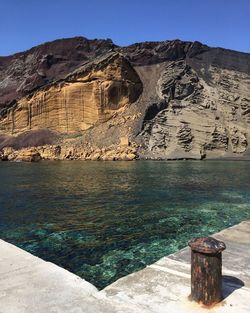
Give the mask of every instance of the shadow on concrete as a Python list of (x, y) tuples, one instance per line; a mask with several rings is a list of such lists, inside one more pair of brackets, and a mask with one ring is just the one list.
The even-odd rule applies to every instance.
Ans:
[(223, 275), (222, 278), (222, 284), (223, 300), (227, 298), (230, 295), (236, 290), (241, 288), (245, 285), (243, 281), (235, 277), (231, 276)]

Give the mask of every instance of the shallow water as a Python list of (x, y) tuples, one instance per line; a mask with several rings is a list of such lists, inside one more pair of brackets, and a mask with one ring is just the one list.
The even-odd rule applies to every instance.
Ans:
[(51, 162), (35, 163), (0, 163), (0, 237), (44, 259), (55, 263), (73, 272), (89, 281), (98, 287), (102, 288), (124, 275), (140, 269), (166, 255), (174, 252), (187, 245), (187, 241), (195, 236), (209, 235), (219, 230), (250, 218), (250, 162), (244, 161), (168, 161), (110, 162), (79, 161)]

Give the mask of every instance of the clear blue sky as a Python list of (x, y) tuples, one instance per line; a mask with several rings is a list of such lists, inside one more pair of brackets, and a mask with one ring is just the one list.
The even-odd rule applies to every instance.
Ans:
[(136, 42), (150, 40), (154, 41), (178, 38), (191, 41), (198, 40), (210, 46), (218, 46), (246, 52), (250, 52), (250, 0), (0, 0), (0, 55), (7, 55), (30, 48), (38, 44), (60, 38), (79, 36), (84, 36), (88, 38), (111, 38), (117, 45), (126, 45)]

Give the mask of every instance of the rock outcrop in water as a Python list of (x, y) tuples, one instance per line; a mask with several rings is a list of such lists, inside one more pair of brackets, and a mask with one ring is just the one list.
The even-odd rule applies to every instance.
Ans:
[(111, 40), (89, 40), (80, 37), (70, 39), (58, 40), (9, 57), (0, 57), (0, 149), (10, 146), (15, 149), (15, 158), (8, 156), (2, 151), (2, 159), (17, 159), (21, 148), (36, 146), (36, 150), (42, 158), (69, 159), (122, 160), (139, 158), (164, 159), (236, 157), (247, 158), (249, 154), (250, 128), (250, 54), (218, 48), (210, 48), (197, 42), (168, 41), (139, 43), (123, 48), (114, 45)]

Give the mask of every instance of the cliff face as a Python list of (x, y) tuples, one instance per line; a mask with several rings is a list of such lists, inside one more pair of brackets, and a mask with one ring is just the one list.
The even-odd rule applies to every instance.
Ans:
[(82, 66), (63, 79), (38, 90), (24, 97), (19, 100), (3, 114), (0, 124), (0, 132), (14, 134), (33, 129), (46, 128), (55, 131), (66, 133), (74, 132), (84, 130), (92, 126), (97, 122), (102, 122), (107, 120), (112, 116), (114, 112), (137, 99), (142, 90), (142, 85), (137, 74), (126, 59), (121, 55), (117, 53), (109, 53), (109, 54), (97, 59)]
[[(141, 43), (122, 48), (117, 47), (110, 41), (89, 41), (85, 39), (74, 39), (57, 41), (34, 48), (24, 53), (9, 57), (0, 58), (0, 103), (2, 108), (0, 112), (0, 135), (6, 140), (6, 135), (20, 134), (24, 132), (45, 129), (63, 134), (72, 134), (70, 144), (87, 153), (87, 158), (95, 155), (94, 159), (106, 149), (114, 151), (120, 148), (122, 142), (133, 142), (133, 153), (141, 158), (164, 159), (183, 158), (246, 157), (249, 153), (250, 131), (250, 54), (243, 53), (217, 48), (210, 48), (197, 42), (166, 41)], [(34, 77), (43, 63), (44, 55), (50, 55), (49, 59), (56, 59), (56, 54), (61, 56), (63, 61), (59, 58), (44, 73), (44, 82), (32, 78), (30, 88), (26, 77), (18, 74), (19, 67), (12, 64), (19, 64), (25, 58), (26, 65), (21, 69), (29, 76)], [(81, 42), (78, 53), (71, 51)], [(65, 138), (60, 144), (65, 146)], [(77, 133), (77, 139), (72, 135)]]
[(147, 107), (139, 137), (143, 147), (141, 154), (147, 157), (173, 158), (178, 157), (214, 157), (245, 153), (249, 145), (250, 125), (250, 79), (249, 73), (250, 60), (249, 56), (221, 50), (210, 49), (191, 58), (187, 57), (183, 60), (171, 62), (165, 62), (161, 64), (161, 69), (155, 87), (159, 99)]
[(89, 40), (83, 37), (74, 37), (76, 38), (61, 39), (46, 43), (33, 48), (27, 51), (6, 57), (0, 57), (0, 108), (8, 106), (15, 100), (32, 92), (33, 90), (59, 79), (63, 78), (85, 62), (92, 60), (97, 57), (106, 53), (116, 47), (111, 40)]

